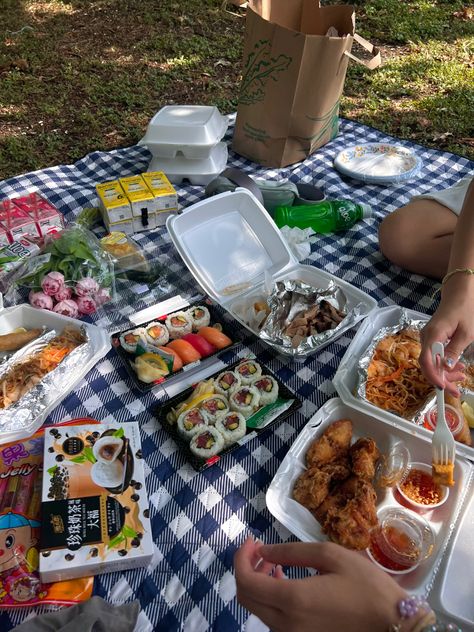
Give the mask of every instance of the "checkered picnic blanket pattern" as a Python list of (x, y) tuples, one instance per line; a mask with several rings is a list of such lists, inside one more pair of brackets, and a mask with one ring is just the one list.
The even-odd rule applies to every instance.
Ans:
[[(94, 592), (115, 603), (137, 598), (142, 606), (137, 630), (144, 632), (155, 630), (204, 632), (208, 630), (228, 632), (245, 629), (249, 614), (236, 603), (232, 561), (234, 551), (249, 532), (269, 543), (294, 537), (266, 509), (265, 492), (283, 457), (310, 416), (329, 398), (335, 395), (332, 378), (354, 332), (350, 332), (302, 363), (278, 356), (223, 313), (222, 317), (243, 342), (224, 357), (228, 362), (252, 352), (280, 378), (303, 402), (302, 408), (284, 421), (268, 429), (203, 472), (197, 473), (154, 417), (162, 392), (141, 393), (135, 390), (119, 356), (113, 350), (95, 366), (73, 392), (50, 414), (49, 423), (88, 415), (99, 420), (125, 422), (134, 419), (140, 423), (154, 543), (154, 558), (149, 568), (97, 576)], [(328, 197), (370, 203), (375, 215), (341, 234), (313, 237), (311, 257), (303, 263), (314, 264), (351, 283), (373, 296), (381, 306), (395, 304), (431, 313), (436, 305), (430, 297), (437, 284), (390, 265), (377, 250), (377, 225), (386, 214), (409, 201), (410, 196), (453, 185), (459, 179), (474, 172), (474, 164), (461, 157), (401, 141), (350, 120), (341, 120), (339, 136), (301, 163), (278, 170), (264, 169), (230, 151), (228, 164), (267, 179), (287, 178), (311, 183), (323, 189)], [(83, 207), (96, 205), (95, 183), (146, 171), (151, 156), (144, 147), (135, 146), (108, 152), (94, 152), (72, 165), (60, 165), (0, 182), (0, 199), (38, 190), (60, 209), (70, 221)], [(369, 142), (393, 142), (416, 151), (423, 161), (423, 168), (414, 181), (385, 186), (366, 184), (341, 176), (332, 166), (337, 153), (350, 145)], [(131, 313), (175, 290), (192, 297), (197, 287), (175, 251), (164, 228), (152, 236), (143, 234), (138, 238), (144, 247), (165, 266), (168, 276), (150, 289), (139, 284), (118, 284), (120, 316), (110, 308), (98, 316), (98, 323), (113, 329)], [(187, 206), (203, 198), (203, 186), (177, 186), (181, 206)], [(5, 631), (34, 614), (29, 610), (0, 613), (0, 628)], [(231, 124), (226, 139), (231, 140), (233, 128)]]

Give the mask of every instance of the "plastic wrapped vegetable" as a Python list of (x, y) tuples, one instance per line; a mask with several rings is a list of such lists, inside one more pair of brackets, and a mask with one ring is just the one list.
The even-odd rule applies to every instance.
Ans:
[[(42, 249), (37, 255), (29, 257), (22, 269), (22, 275), (16, 282), (17, 288), (25, 287), (29, 289), (29, 301), (35, 307), (52, 310), (73, 317), (92, 314), (100, 305), (115, 296), (114, 271), (113, 260), (109, 254), (102, 249), (98, 240), (90, 231), (81, 226), (77, 225), (49, 236)], [(6, 299), (17, 303), (11, 295), (7, 295)]]

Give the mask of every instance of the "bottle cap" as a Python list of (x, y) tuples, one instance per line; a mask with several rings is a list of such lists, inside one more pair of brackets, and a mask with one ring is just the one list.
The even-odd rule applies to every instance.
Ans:
[(363, 219), (372, 217), (372, 209), (369, 205), (364, 203), (361, 203), (359, 204), (362, 209), (362, 217)]

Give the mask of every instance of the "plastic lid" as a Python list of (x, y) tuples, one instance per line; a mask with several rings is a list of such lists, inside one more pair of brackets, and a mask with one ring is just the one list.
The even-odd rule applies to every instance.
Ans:
[(388, 454), (381, 457), (377, 466), (375, 478), (376, 484), (380, 487), (392, 487), (401, 482), (406, 475), (409, 469), (411, 457), (408, 448), (402, 443), (398, 442), (393, 447)]
[(372, 217), (372, 207), (367, 204), (363, 203), (359, 203), (359, 204), (362, 209), (362, 218), (364, 219)]

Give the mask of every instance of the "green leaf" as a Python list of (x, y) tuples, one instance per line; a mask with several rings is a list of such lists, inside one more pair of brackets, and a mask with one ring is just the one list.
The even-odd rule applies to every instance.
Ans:
[(88, 446), (86, 446), (83, 451), (83, 453), (86, 459), (90, 462), (94, 464), (96, 461), (97, 460), (94, 455), (93, 452), (92, 448)]
[(137, 536), (137, 532), (133, 529), (130, 527), (126, 525), (124, 525), (121, 531), (126, 537), (134, 538)]
[(107, 548), (112, 548), (118, 546), (122, 541), (126, 540), (126, 538), (121, 531), (115, 537), (111, 539), (107, 545)]
[(118, 428), (113, 434), (114, 437), (118, 437), (120, 438), (124, 436), (124, 432), (123, 428)]
[(58, 468), (58, 466), (56, 465), (48, 469), (47, 472), (48, 474), (53, 475), (56, 471)]
[(76, 463), (82, 463), (86, 462), (86, 457), (83, 455), (79, 455), (73, 458), (70, 460)]

